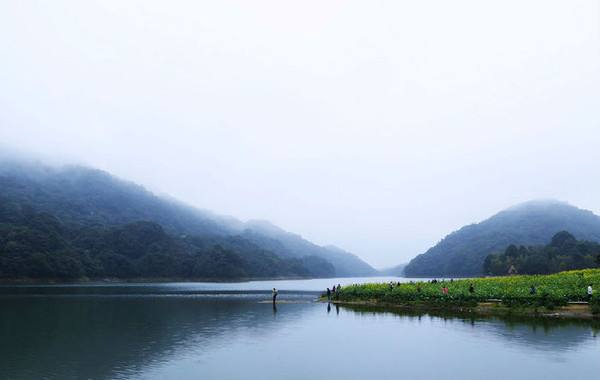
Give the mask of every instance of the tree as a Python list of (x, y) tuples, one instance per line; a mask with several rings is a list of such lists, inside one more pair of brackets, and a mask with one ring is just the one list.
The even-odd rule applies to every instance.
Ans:
[(566, 231), (562, 231), (557, 233), (553, 236), (551, 241), (550, 246), (558, 248), (562, 248), (566, 245), (572, 244), (576, 242), (576, 240), (574, 236), (568, 232)]
[(523, 247), (517, 248), (512, 244), (507, 247), (503, 254), (497, 255), (490, 255), (486, 257), (483, 268), (486, 274), (503, 275), (507, 273), (507, 268), (512, 268), (520, 274), (542, 274), (553, 273), (561, 271), (588, 268), (600, 265), (600, 244), (586, 241), (577, 241), (569, 232), (561, 231), (553, 236), (550, 243), (545, 246)]

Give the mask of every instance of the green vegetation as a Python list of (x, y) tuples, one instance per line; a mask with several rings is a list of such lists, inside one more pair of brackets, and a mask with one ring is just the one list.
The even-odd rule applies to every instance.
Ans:
[(326, 277), (375, 274), (375, 270), (356, 256), (332, 247), (322, 247), (264, 222), (244, 223), (233, 218), (220, 216), (182, 204), (173, 200), (157, 196), (137, 185), (116, 178), (102, 171), (83, 167), (51, 167), (29, 162), (0, 161), (0, 280), (64, 280), (117, 278), (122, 279), (192, 279), (225, 280), (250, 278), (297, 277)]
[[(590, 270), (571, 271), (550, 275), (538, 275), (482, 278), (456, 280), (452, 281), (407, 283), (391, 286), (387, 284), (371, 284), (355, 285), (343, 287), (337, 296), (338, 300), (348, 302), (359, 301), (402, 305), (420, 303), (432, 305), (463, 305), (467, 306), (491, 300), (500, 300), (505, 306), (553, 307), (565, 305), (570, 301), (580, 301), (587, 300), (587, 286), (592, 283), (595, 287), (595, 295), (594, 303), (599, 303), (597, 293), (600, 286), (600, 269), (588, 269)], [(448, 287), (448, 295), (442, 292), (443, 287)], [(470, 293), (469, 288), (472, 283), (475, 291)], [(531, 287), (535, 287), (535, 294), (531, 292)]]
[[(186, 236), (175, 237), (167, 234), (160, 225), (150, 222), (136, 222), (118, 226), (106, 227), (66, 226), (53, 216), (45, 213), (37, 213), (30, 208), (0, 201), (0, 279), (8, 280), (23, 279), (62, 280), (117, 278), (121, 279), (148, 278), (232, 279), (268, 277), (316, 277), (335, 272), (331, 264), (317, 257), (308, 256), (301, 258), (282, 258), (241, 238), (232, 238), (215, 237), (211, 239)], [(312, 267), (318, 268), (319, 272), (311, 272)]]
[(494, 254), (487, 257), (484, 263), (484, 272), (491, 275), (503, 275), (511, 273), (528, 274), (542, 274), (555, 273), (563, 271), (589, 268), (600, 267), (600, 243), (584, 241), (578, 241), (568, 231), (563, 231), (556, 234), (548, 245), (542, 246), (529, 247), (510, 245), (503, 254)]
[(563, 202), (553, 201), (532, 201), (505, 210), (480, 223), (466, 226), (446, 237), (425, 253), (414, 258), (405, 268), (405, 275), (409, 277), (421, 277), (478, 276), (483, 274), (483, 264), (488, 255), (502, 252), (511, 244), (518, 246), (537, 246), (547, 244), (558, 231), (570, 231), (577, 239), (600, 242), (600, 218), (590, 211), (579, 209)]

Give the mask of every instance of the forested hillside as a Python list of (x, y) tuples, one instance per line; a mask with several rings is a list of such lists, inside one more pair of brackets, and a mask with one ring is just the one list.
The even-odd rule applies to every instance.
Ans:
[(0, 279), (154, 278), (226, 279), (280, 277), (329, 277), (337, 275), (361, 275), (373, 269), (354, 255), (330, 250), (313, 244), (296, 235), (294, 239), (299, 248), (291, 251), (288, 240), (264, 234), (231, 217), (225, 217), (157, 196), (137, 185), (116, 178), (103, 171), (78, 166), (66, 167), (53, 167), (27, 162), (1, 161), (0, 166)]
[(447, 236), (426, 252), (414, 258), (405, 268), (405, 275), (410, 276), (470, 276), (483, 274), (483, 265), (487, 255), (503, 252), (510, 244), (528, 246), (546, 244), (556, 233), (567, 230), (579, 240), (600, 241), (600, 218), (589, 211), (580, 209), (563, 202), (555, 201), (532, 201), (509, 208), (480, 223), (466, 226)]
[(297, 258), (309, 255), (328, 260), (335, 264), (336, 275), (341, 276), (370, 276), (378, 274), (376, 270), (356, 256), (337, 247), (333, 246), (319, 246), (308, 241), (295, 234), (290, 233), (279, 228), (266, 221), (250, 221), (245, 225), (246, 229), (242, 236), (255, 243), (261, 246), (269, 248), (276, 252), (279, 252), (281, 256), (291, 258)]
[(600, 267), (600, 244), (596, 242), (577, 241), (573, 235), (566, 231), (561, 231), (551, 238), (550, 243), (544, 246), (522, 246), (511, 245), (501, 254), (491, 254), (484, 261), (484, 273), (492, 275), (523, 274), (544, 274), (557, 273), (563, 271), (592, 268)]

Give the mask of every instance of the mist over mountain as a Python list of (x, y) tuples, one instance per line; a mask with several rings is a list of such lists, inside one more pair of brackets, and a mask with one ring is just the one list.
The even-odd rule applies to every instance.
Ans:
[(90, 278), (113, 277), (132, 278), (141, 277), (206, 278), (322, 277), (374, 274), (375, 270), (357, 257), (341, 250), (318, 246), (266, 222), (245, 222), (192, 207), (170, 198), (157, 196), (137, 184), (119, 179), (103, 171), (80, 166), (50, 166), (22, 160), (4, 159), (0, 163), (0, 278)]
[[(319, 246), (304, 239), (299, 235), (287, 232), (269, 222), (265, 221), (251, 220), (245, 224), (245, 230), (243, 236), (261, 246), (268, 246), (284, 257), (296, 258), (310, 255), (331, 261), (335, 265), (336, 275), (341, 276), (368, 276), (377, 274), (376, 270), (355, 255), (345, 251), (342, 249), (331, 245), (327, 246)], [(276, 247), (270, 245), (274, 241), (279, 245)], [(267, 239), (271, 239), (270, 243)]]
[(404, 264), (400, 264), (390, 268), (387, 268), (380, 270), (381, 274), (391, 276), (397, 276), (402, 277), (406, 274), (405, 273), (404, 271), (407, 265), (405, 262)]
[(483, 265), (486, 257), (493, 253), (502, 253), (510, 244), (528, 246), (546, 244), (559, 231), (569, 231), (579, 240), (600, 241), (600, 218), (590, 211), (577, 208), (567, 203), (554, 200), (535, 200), (511, 207), (479, 223), (466, 226), (450, 234), (424, 253), (414, 258), (405, 268), (405, 275), (410, 276), (467, 276), (483, 274)]

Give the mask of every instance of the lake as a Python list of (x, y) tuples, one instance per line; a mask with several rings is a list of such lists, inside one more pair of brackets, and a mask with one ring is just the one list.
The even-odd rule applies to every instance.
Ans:
[[(575, 322), (487, 319), (394, 313), (387, 311), (360, 310), (314, 302), (319, 292), (338, 283), (342, 285), (367, 281), (389, 281), (390, 277), (369, 279), (332, 279), (219, 283), (119, 284), (26, 286), (0, 286), (0, 379), (262, 379), (462, 379), (590, 379), (600, 373), (600, 343), (598, 326), (587, 322)], [(271, 287), (278, 287), (280, 303), (275, 310), (269, 301)]]

